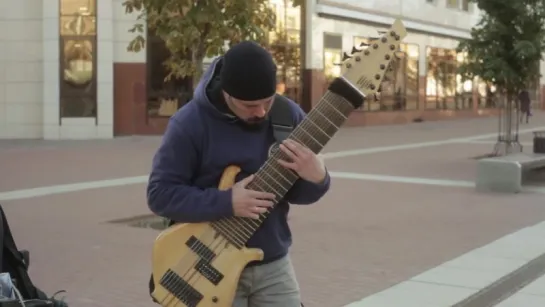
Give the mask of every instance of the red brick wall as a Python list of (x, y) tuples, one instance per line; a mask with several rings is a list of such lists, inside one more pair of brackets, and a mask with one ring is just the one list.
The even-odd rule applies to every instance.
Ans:
[(168, 118), (162, 117), (148, 117), (147, 114), (146, 102), (147, 98), (146, 89), (146, 63), (114, 63), (114, 135), (118, 136), (123, 135), (145, 135), (162, 134), (168, 121)]

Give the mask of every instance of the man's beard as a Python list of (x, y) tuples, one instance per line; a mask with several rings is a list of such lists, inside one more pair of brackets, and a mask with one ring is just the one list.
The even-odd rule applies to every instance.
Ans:
[(266, 122), (266, 117), (251, 117), (253, 118), (246, 119), (244, 120), (239, 118), (239, 122), (245, 129), (252, 130), (259, 130), (263, 128)]
[[(244, 127), (250, 130), (258, 130), (262, 128), (264, 124), (267, 120), (267, 115), (260, 117), (256, 116), (244, 119), (240, 117), (233, 111), (231, 111), (235, 116), (237, 118), (237, 122)], [(226, 100), (227, 103), (231, 110), (236, 109), (236, 106), (233, 105), (230, 100)]]
[(257, 125), (262, 123), (265, 119), (265, 117), (259, 117), (255, 116), (257, 117), (252, 117), (244, 121), (247, 123), (251, 125)]

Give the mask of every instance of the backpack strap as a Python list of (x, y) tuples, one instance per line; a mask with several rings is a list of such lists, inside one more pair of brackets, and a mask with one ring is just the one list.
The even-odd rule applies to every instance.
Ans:
[(5, 254), (4, 249), (5, 244), (4, 240), (5, 232), (4, 230), (6, 226), (4, 222), (4, 213), (2, 208), (0, 205), (0, 216), (1, 214), (0, 223), (0, 272), (4, 272), (6, 271), (5, 262)]
[[(15, 285), (25, 299), (33, 299), (38, 298), (38, 292), (27, 273), (28, 265), (26, 257), (28, 256), (18, 250), (13, 238), (5, 213), (1, 205), (0, 206), (0, 236), (2, 251), (2, 272), (9, 272), (12, 278), (15, 279)], [(4, 264), (9, 264), (10, 268), (4, 267)]]
[(293, 112), (291, 108), (289, 100), (283, 95), (277, 94), (275, 97), (273, 104), (269, 113), (269, 119), (271, 123), (273, 129), (273, 133), (276, 140), (279, 143), (286, 139), (293, 130), (294, 128)]

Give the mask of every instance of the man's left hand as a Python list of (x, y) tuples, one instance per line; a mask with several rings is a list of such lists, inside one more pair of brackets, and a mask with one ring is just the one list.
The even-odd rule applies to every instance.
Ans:
[(288, 157), (292, 161), (278, 160), (281, 165), (296, 172), (302, 179), (318, 184), (322, 183), (326, 177), (326, 171), (323, 159), (306, 147), (290, 139), (287, 139), (280, 144), (279, 147)]

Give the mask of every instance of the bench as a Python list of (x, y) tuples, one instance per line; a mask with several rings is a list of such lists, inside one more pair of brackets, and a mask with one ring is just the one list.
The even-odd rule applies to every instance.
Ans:
[(476, 188), (479, 191), (489, 191), (513, 193), (519, 193), (522, 189), (523, 176), (527, 171), (545, 166), (545, 154), (525, 153), (516, 153), (504, 156), (487, 158), (479, 160), (477, 165)]

